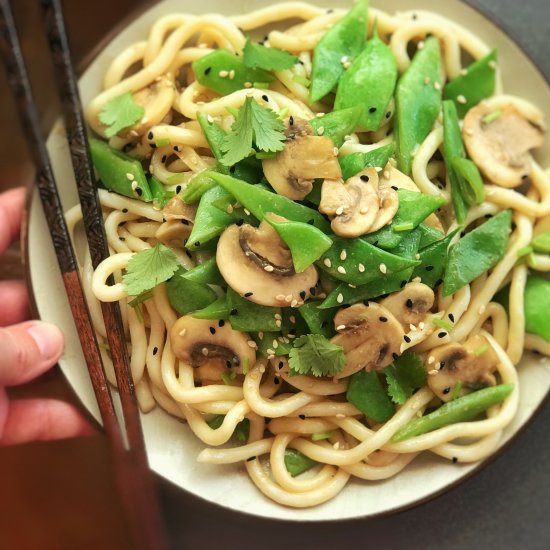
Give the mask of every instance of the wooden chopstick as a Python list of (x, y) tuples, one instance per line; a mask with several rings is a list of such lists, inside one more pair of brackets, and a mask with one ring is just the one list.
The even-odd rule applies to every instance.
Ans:
[[(93, 327), (77, 270), (77, 264), (64, 217), (53, 172), (43, 137), (27, 71), (25, 65), (9, 0), (0, 0), (0, 48), (21, 121), (38, 171), (37, 184), (75, 322), (106, 432), (111, 444), (115, 476), (135, 548), (159, 549), (168, 548), (152, 474), (149, 469), (133, 384), (129, 367), (120, 311), (117, 304), (103, 304), (103, 313), (123, 411), (128, 449), (126, 449), (107, 383)], [(42, 0), (46, 27), (62, 103), (67, 133), (92, 261), (95, 268), (108, 254), (101, 209), (94, 181), (93, 170), (89, 156), (87, 136), (60, 3)]]

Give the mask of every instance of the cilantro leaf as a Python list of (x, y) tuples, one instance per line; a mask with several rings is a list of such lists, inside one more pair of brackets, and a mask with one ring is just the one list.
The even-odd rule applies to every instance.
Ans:
[(403, 405), (412, 394), (414, 390), (424, 385), (426, 381), (426, 371), (419, 356), (411, 352), (406, 352), (385, 369), (384, 372), (388, 386), (388, 393), (395, 404)]
[(131, 92), (127, 92), (113, 98), (105, 104), (99, 115), (99, 121), (108, 126), (105, 132), (105, 136), (109, 138), (115, 136), (119, 131), (132, 126), (141, 120), (145, 113), (145, 109), (134, 101), (133, 96)]
[(296, 56), (292, 55), (285, 51), (275, 48), (266, 47), (262, 45), (252, 42), (248, 37), (243, 52), (243, 60), (245, 65), (250, 68), (260, 68), (269, 71), (279, 71), (292, 68), (297, 63), (298, 59)]
[(327, 376), (333, 376), (337, 373), (343, 370), (346, 362), (345, 355), (342, 347), (332, 343), (322, 335), (314, 334), (309, 334), (301, 336), (295, 340), (294, 345), (289, 354), (289, 366), (293, 374), (311, 374), (316, 377)]
[(266, 152), (277, 152), (282, 150), (285, 137), (283, 130), (284, 126), (282, 121), (275, 112), (270, 109), (261, 107), (252, 97), (247, 97), (244, 104), (239, 110), (231, 129), (232, 131), (224, 137), (221, 144), (222, 157), (220, 162), (226, 166), (232, 166), (249, 155), (254, 145), (259, 149)]
[(146, 291), (167, 280), (175, 273), (179, 266), (177, 258), (173, 251), (158, 242), (153, 248), (143, 250), (132, 256), (127, 265), (126, 273), (123, 277), (123, 282), (129, 295), (137, 296)]

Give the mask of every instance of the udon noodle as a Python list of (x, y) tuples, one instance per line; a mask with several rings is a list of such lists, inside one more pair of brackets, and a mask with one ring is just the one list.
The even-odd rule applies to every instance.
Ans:
[[(157, 243), (155, 236), (164, 219), (158, 206), (99, 189), (111, 255), (93, 272), (89, 256), (80, 267), (99, 340), (107, 341), (98, 301), (119, 301), (122, 308), (132, 372), (140, 407), (146, 413), (158, 405), (171, 415), (186, 421), (189, 429), (207, 446), (198, 457), (199, 462), (226, 464), (242, 462), (257, 489), (276, 502), (293, 507), (315, 506), (332, 498), (354, 477), (366, 480), (382, 480), (396, 475), (424, 450), (455, 462), (478, 461), (491, 454), (498, 445), (503, 429), (510, 423), (518, 407), (518, 379), (516, 368), (526, 348), (548, 355), (550, 344), (537, 335), (525, 334), (523, 293), (529, 270), (549, 271), (550, 262), (546, 254), (531, 254), (527, 261), (518, 262), (518, 253), (550, 224), (550, 181), (548, 172), (533, 160), (529, 185), (522, 191), (486, 182), (486, 201), (470, 209), (462, 230), (467, 230), (505, 209), (513, 209), (513, 228), (504, 256), (492, 269), (448, 297), (437, 287), (434, 306), (423, 322), (407, 328), (401, 351), (412, 350), (423, 358), (428, 369), (432, 350), (447, 343), (464, 342), (473, 335), (482, 335), (496, 355), (498, 381), (515, 385), (513, 392), (479, 419), (450, 424), (399, 442), (390, 441), (396, 432), (434, 405), (434, 392), (426, 385), (411, 395), (386, 423), (372, 422), (344, 398), (348, 380), (279, 373), (280, 356), (259, 357), (246, 374), (240, 375), (229, 384), (214, 380), (174, 354), (169, 335), (179, 316), (168, 300), (165, 283), (155, 286), (150, 297), (136, 307), (127, 306), (130, 300), (121, 277), (132, 255)], [(306, 81), (311, 75), (313, 50), (327, 29), (342, 18), (344, 10), (328, 10), (298, 2), (280, 3), (240, 16), (167, 14), (156, 21), (145, 39), (127, 47), (114, 58), (104, 76), (103, 91), (88, 104), (87, 117), (91, 129), (103, 137), (105, 129), (98, 116), (108, 101), (127, 92), (151, 94), (146, 117), (126, 135), (110, 138), (110, 145), (144, 161), (149, 170), (169, 191), (180, 192), (196, 174), (214, 165), (215, 159), (197, 121), (197, 113), (205, 113), (229, 132), (233, 119), (230, 110), (241, 107), (248, 95), (276, 112), (306, 120), (333, 109), (329, 99), (310, 104)], [(369, 8), (369, 37), (376, 21), (378, 35), (392, 49), (400, 74), (411, 64), (411, 53), (429, 35), (437, 36), (442, 46), (442, 63), (447, 81), (463, 74), (464, 59), (481, 59), (490, 48), (469, 30), (434, 13), (419, 11), (392, 14)], [(276, 71), (268, 88), (248, 87), (220, 97), (197, 82), (190, 64), (220, 47), (241, 54), (248, 34), (263, 36), (262, 27), (272, 26), (263, 43), (298, 55), (300, 62), (291, 69)], [(415, 152), (411, 176), (418, 191), (450, 201), (451, 192), (439, 152), (444, 147), (441, 117)], [(371, 151), (395, 140), (390, 116), (377, 131), (351, 134), (339, 149), (338, 156)], [(537, 107), (520, 98), (504, 95), (497, 75), (497, 93), (485, 101), (492, 111), (510, 103), (531, 122), (542, 124), (542, 115)], [(294, 478), (285, 467), (285, 451), (294, 448), (320, 464), (310, 472)], [(182, 244), (172, 248), (183, 268), (190, 269), (213, 256), (211, 251), (188, 252)], [(226, 446), (243, 418), (249, 421), (248, 440), (239, 445)], [(448, 207), (438, 215), (448, 235), (458, 226)], [(493, 297), (508, 283), (510, 287), (508, 312)], [(72, 231), (82, 218), (79, 206), (66, 213)], [(453, 319), (452, 328), (441, 335), (433, 320)], [(111, 384), (116, 385), (106, 346), (102, 346)], [(215, 429), (207, 423), (216, 415), (224, 418)], [(110, 287), (106, 282), (112, 274), (117, 282)], [(310, 437), (325, 432), (327, 438)]]

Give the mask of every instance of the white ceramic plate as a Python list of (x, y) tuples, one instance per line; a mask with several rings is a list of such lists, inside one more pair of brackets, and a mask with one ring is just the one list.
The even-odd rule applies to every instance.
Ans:
[[(427, 453), (416, 460), (395, 478), (379, 482), (365, 482), (354, 480), (332, 501), (312, 509), (298, 510), (283, 507), (265, 498), (254, 486), (241, 466), (221, 466), (198, 464), (195, 459), (203, 444), (194, 437), (187, 427), (158, 409), (142, 417), (150, 464), (154, 471), (185, 490), (214, 503), (239, 511), (262, 516), (293, 520), (329, 520), (371, 516), (410, 506), (443, 491), (468, 476), (480, 464), (456, 465)], [(57, 324), (66, 334), (66, 351), (60, 363), (64, 374), (84, 405), (97, 420), (99, 415), (65, 294), (61, 278), (38, 196), (32, 200), (28, 233), (28, 250), (31, 280), (40, 318)], [(449, 17), (466, 26), (489, 44), (498, 48), (506, 92), (523, 96), (544, 109), (550, 120), (550, 89), (544, 79), (526, 56), (503, 32), (477, 12), (457, 0), (387, 0), (373, 3), (388, 11), (418, 9), (428, 9)], [(245, 13), (271, 3), (267, 0), (242, 0), (238, 1), (210, 0), (196, 3), (166, 0), (140, 16), (118, 34), (89, 66), (79, 83), (84, 104), (98, 93), (106, 68), (114, 56), (129, 44), (145, 38), (153, 21), (163, 14), (187, 10), (196, 14), (200, 10), (232, 14)], [(527, 356), (519, 367), (520, 382), (520, 407), (517, 415), (505, 432), (502, 446), (522, 428), (545, 398), (550, 386), (550, 362)], [(49, 148), (64, 207), (68, 208), (77, 202), (69, 154), (59, 127), (50, 135)], [(317, 0), (317, 4), (328, 7), (347, 7), (349, 2), (341, 0)], [(540, 159), (546, 166), (550, 165), (550, 139), (540, 153)]]

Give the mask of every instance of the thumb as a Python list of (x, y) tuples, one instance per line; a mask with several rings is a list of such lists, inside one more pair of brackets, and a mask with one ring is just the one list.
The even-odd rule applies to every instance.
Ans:
[(39, 321), (32, 321), (0, 329), (0, 386), (8, 386), (22, 384), (38, 376), (55, 364), (63, 352), (63, 336), (60, 330), (54, 325)]

